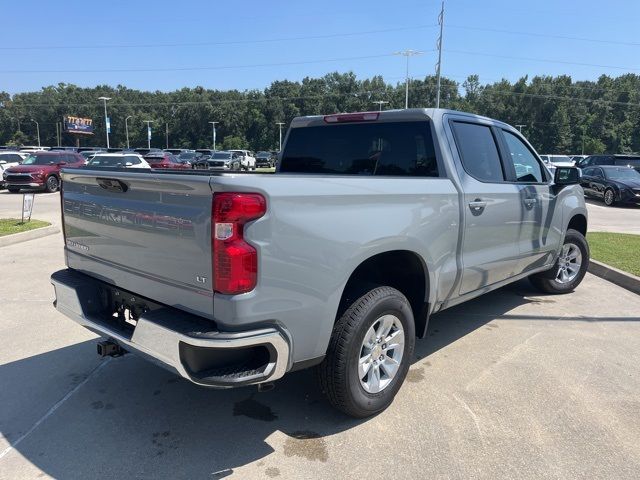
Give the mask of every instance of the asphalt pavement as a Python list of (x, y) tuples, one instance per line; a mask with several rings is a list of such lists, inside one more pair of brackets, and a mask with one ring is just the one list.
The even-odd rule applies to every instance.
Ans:
[(386, 478), (571, 478), (636, 479), (640, 466), (640, 297), (590, 275), (575, 293), (564, 296), (541, 296), (523, 281), (432, 317), (427, 339), (418, 341), (414, 362), (406, 382), (390, 408), (374, 418), (357, 421), (344, 416), (327, 405), (309, 371), (296, 372), (278, 381), (274, 390), (259, 394), (254, 387), (222, 391), (199, 388), (133, 355), (103, 361), (95, 355), (95, 336), (64, 317), (52, 307), (53, 294), (48, 275), (63, 266), (62, 237), (56, 235), (2, 248), (0, 266), (3, 273), (0, 368), (0, 478), (207, 478)]

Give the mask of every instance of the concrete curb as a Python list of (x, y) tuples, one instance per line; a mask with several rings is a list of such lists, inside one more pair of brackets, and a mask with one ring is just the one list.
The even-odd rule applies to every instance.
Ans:
[(55, 234), (60, 232), (60, 228), (55, 225), (50, 225), (50, 226), (39, 228), (32, 230), (0, 237), (0, 248), (6, 246), (27, 241), (36, 239)]
[(630, 291), (639, 295), (640, 295), (640, 277), (625, 272), (603, 263), (591, 259), (589, 264), (588, 271), (593, 274)]

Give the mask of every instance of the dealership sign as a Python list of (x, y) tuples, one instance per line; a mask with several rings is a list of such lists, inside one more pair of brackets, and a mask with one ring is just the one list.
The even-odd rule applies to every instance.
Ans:
[(89, 118), (85, 118), (70, 116), (63, 116), (64, 127), (64, 131), (68, 133), (83, 134), (92, 135), (94, 127), (93, 126), (93, 120)]

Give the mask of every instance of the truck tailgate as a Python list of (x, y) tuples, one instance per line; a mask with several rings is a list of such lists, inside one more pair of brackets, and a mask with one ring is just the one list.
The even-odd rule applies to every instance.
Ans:
[(93, 170), (63, 171), (62, 203), (67, 265), (71, 268), (158, 302), (213, 319), (212, 267), (211, 256), (211, 219), (212, 193), (208, 176)]

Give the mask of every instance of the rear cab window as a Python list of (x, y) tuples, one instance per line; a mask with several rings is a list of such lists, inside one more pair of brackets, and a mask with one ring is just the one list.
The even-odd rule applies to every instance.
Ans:
[(341, 175), (440, 177), (430, 125), (428, 121), (401, 121), (399, 122), (347, 123), (296, 128), (291, 129), (281, 158), (280, 173), (334, 174)]
[(451, 122), (457, 147), (462, 163), (464, 170), (470, 175), (481, 182), (492, 183), (500, 183), (505, 181), (505, 176), (500, 157), (496, 140), (490, 126), (475, 123), (471, 123), (460, 121)]

